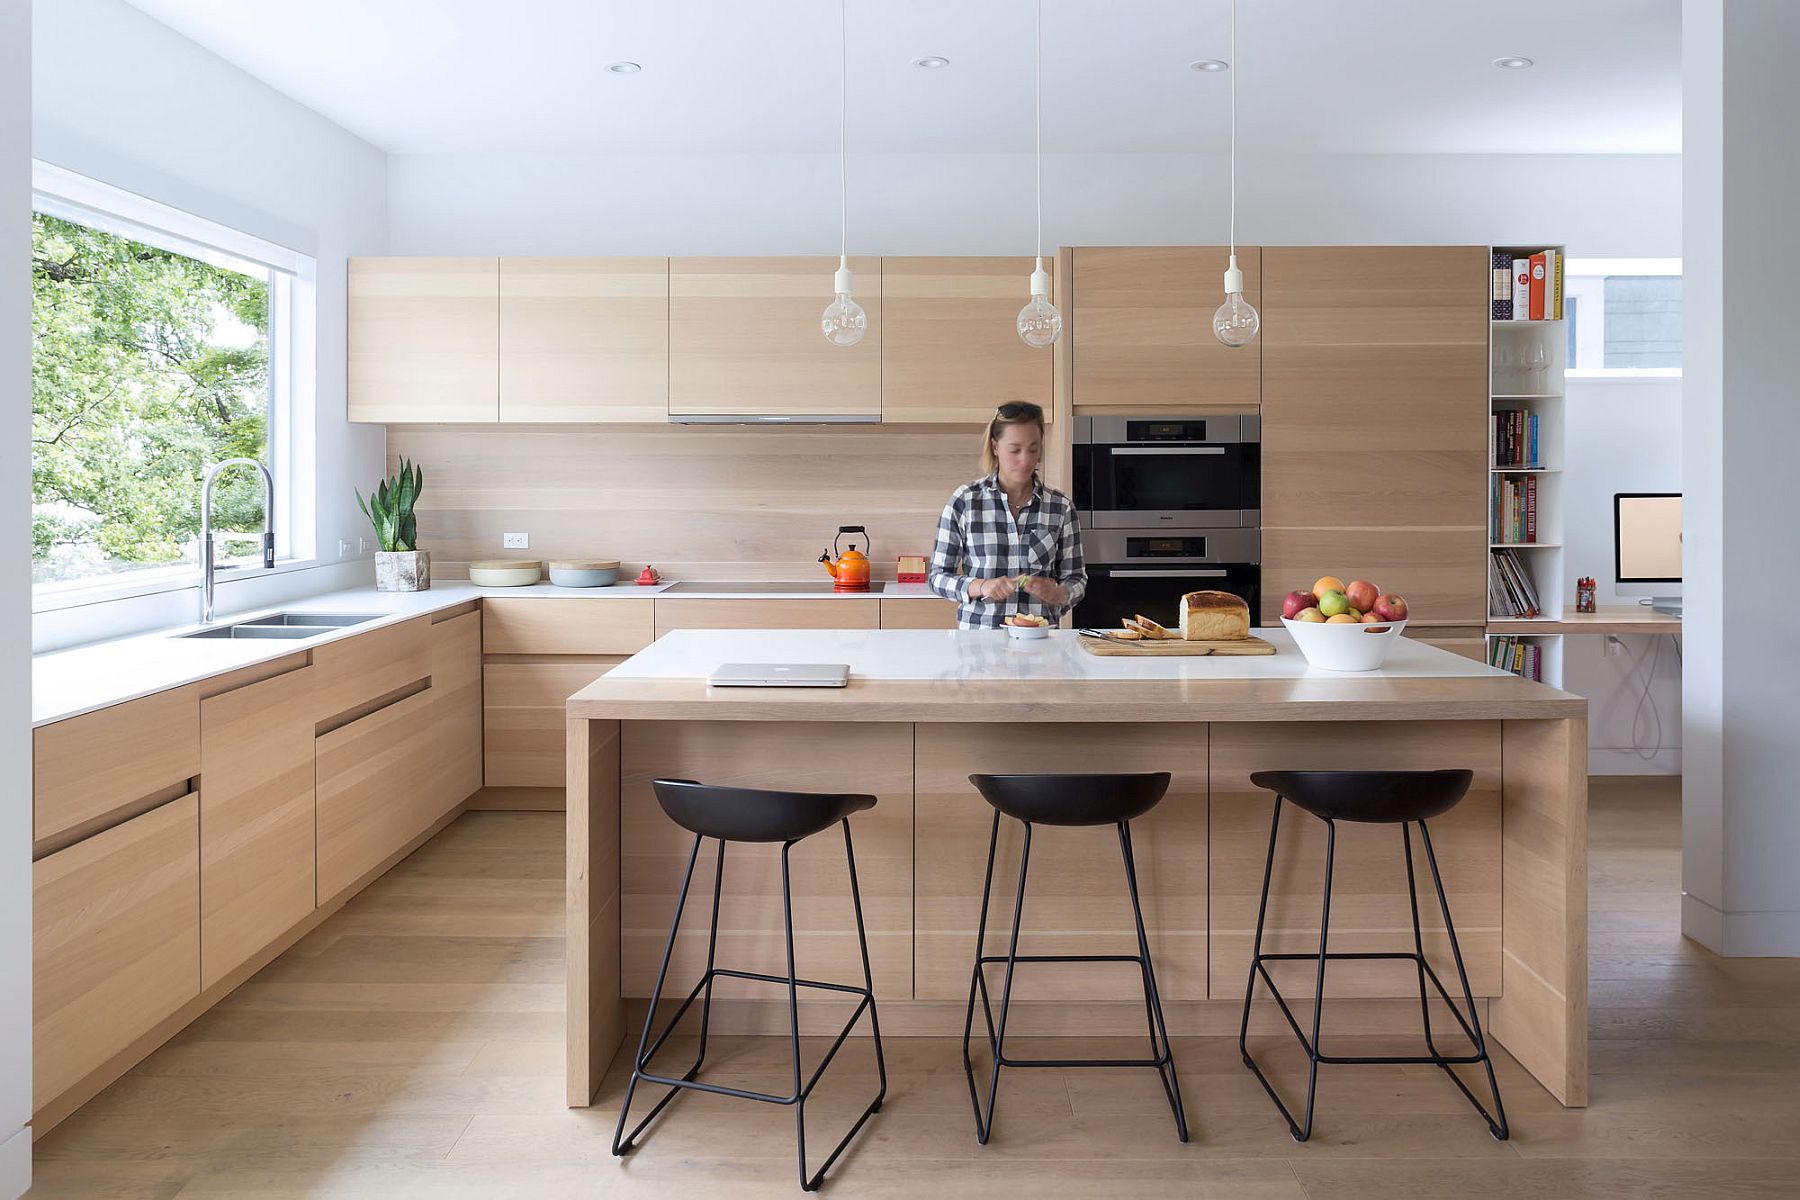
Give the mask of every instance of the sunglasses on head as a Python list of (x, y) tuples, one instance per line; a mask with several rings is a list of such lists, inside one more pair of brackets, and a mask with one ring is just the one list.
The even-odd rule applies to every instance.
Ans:
[(1001, 405), (997, 410), (997, 414), (1000, 419), (1009, 421), (1021, 419), (1041, 419), (1042, 411), (1041, 406), (1028, 402), (1014, 402)]

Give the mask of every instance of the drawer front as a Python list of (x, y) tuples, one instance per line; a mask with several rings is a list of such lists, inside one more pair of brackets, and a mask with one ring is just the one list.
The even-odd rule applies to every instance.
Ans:
[(191, 793), (33, 863), (33, 1108), (36, 1112), (200, 994), (199, 797)]
[(436, 698), (430, 688), (321, 736), (315, 742), (317, 883), (317, 902), (322, 905), (334, 899), (424, 831), (433, 821), (430, 775)]
[(34, 842), (41, 847), (70, 839), (88, 827), (103, 825), (109, 815), (138, 801), (183, 784), (200, 771), (199, 709), (196, 689), (190, 685), (37, 728), (34, 732)]
[(777, 600), (697, 599), (656, 600), (655, 605), (655, 632), (658, 637), (671, 630), (690, 629), (872, 629), (880, 627), (877, 599), (824, 599)]
[(655, 637), (652, 599), (527, 599), (489, 598), (484, 601), (483, 648), (486, 654), (630, 655), (646, 647)]
[(432, 725), (434, 744), (432, 756), (432, 820), (450, 811), (480, 789), (483, 781), (481, 615), (479, 609), (432, 625), (432, 686), (429, 694), (435, 697)]
[(428, 615), (324, 645), (312, 651), (316, 678), (316, 721), (327, 722), (427, 678), (432, 672), (431, 624)]
[(946, 630), (956, 628), (957, 605), (951, 601), (940, 599), (881, 599), (879, 603), (881, 629), (913, 629)]
[(201, 701), (202, 795), (200, 810), (202, 986), (212, 986), (312, 912), (315, 900), (313, 668), (307, 667)]
[(527, 662), (492, 661), (485, 667), (484, 712), (485, 782), (492, 787), (565, 787), (566, 699), (625, 659), (618, 657), (591, 658)]

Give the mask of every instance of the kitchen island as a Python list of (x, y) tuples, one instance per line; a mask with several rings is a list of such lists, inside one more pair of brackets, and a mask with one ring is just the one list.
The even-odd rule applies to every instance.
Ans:
[[(1432, 825), (1457, 930), (1486, 1029), (1564, 1105), (1586, 1104), (1586, 701), (1413, 641), (1401, 641), (1382, 670), (1354, 676), (1310, 669), (1282, 630), (1257, 630), (1279, 650), (1273, 657), (1094, 658), (1062, 630), (1041, 641), (1011, 641), (1003, 631), (686, 631), (670, 633), (568, 700), (568, 1104), (587, 1105), (621, 1042), (635, 1037), (663, 948), (692, 838), (659, 811), (649, 781), (670, 776), (743, 786), (874, 793), (879, 803), (852, 821), (878, 1004), (888, 1034), (961, 1035), (992, 812), (966, 780), (971, 772), (1171, 771), (1166, 800), (1134, 826), (1146, 922), (1171, 1033), (1235, 1035), (1245, 989), (1272, 799), (1248, 781), (1256, 769), (1471, 769), (1476, 777), (1466, 800)], [(1134, 937), (1116, 842), (1081, 829), (1037, 830), (1021, 952), (1104, 952)], [(1332, 915), (1333, 949), (1411, 950), (1402, 842), (1393, 826), (1345, 825), (1340, 829)], [(1048, 966), (1020, 975), (1011, 1027), (1023, 1035), (1143, 1035), (1143, 1009), (1132, 978), (1102, 966)], [(852, 980), (861, 976), (840, 844), (822, 837), (794, 847), (796, 955), (804, 977)], [(777, 847), (733, 845), (725, 873), (718, 962), (750, 972), (783, 969)], [(1318, 821), (1284, 820), (1264, 941), (1266, 952), (1317, 950), (1324, 838)], [(1327, 974), (1326, 1034), (1417, 1034), (1417, 979), (1394, 963), (1340, 963)], [(853, 678), (846, 689), (711, 689), (705, 677), (724, 661), (849, 663)], [(745, 1032), (786, 1032), (786, 992), (725, 989), (721, 980), (712, 1027)], [(698, 871), (669, 978), (680, 995), (703, 968), (710, 871)], [(991, 954), (1011, 922), (1010, 883), (997, 889), (987, 928)], [(803, 1033), (834, 1029), (841, 1005), (801, 1002)], [(1021, 838), (1004, 822), (996, 879), (1013, 879)], [(1309, 967), (1298, 968), (1282, 981), (1289, 997), (1310, 993)], [(1273, 1005), (1264, 1005), (1252, 1030), (1286, 1034)], [(1448, 946), (1427, 920), (1426, 953), (1447, 966)]]

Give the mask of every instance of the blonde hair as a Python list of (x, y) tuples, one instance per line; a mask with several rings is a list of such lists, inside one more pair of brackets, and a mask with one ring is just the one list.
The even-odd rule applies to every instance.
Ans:
[(986, 431), (983, 443), (981, 461), (985, 474), (997, 473), (998, 465), (995, 444), (1009, 426), (1030, 424), (1037, 427), (1041, 436), (1045, 433), (1046, 428), (1043, 410), (1039, 405), (1027, 402), (1014, 402), (1000, 405)]

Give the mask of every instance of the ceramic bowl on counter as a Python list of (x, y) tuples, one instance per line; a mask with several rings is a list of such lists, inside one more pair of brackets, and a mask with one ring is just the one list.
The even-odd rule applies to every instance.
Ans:
[(469, 563), (469, 580), (471, 584), (488, 587), (525, 586), (538, 583), (542, 578), (542, 560), (482, 560)]
[(601, 587), (612, 586), (618, 582), (621, 567), (617, 560), (552, 560), (549, 564), (549, 577), (552, 584), (564, 587)]
[(1380, 667), (1404, 630), (1406, 620), (1368, 624), (1304, 622), (1283, 618), (1282, 623), (1292, 635), (1297, 646), (1312, 666), (1334, 671), (1355, 672), (1372, 671)]

